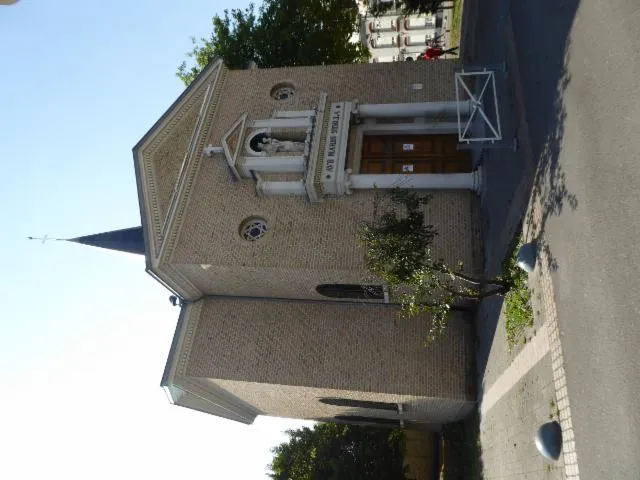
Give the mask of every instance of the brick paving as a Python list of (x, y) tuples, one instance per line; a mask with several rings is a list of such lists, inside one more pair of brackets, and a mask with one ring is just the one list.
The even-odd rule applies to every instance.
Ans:
[(515, 384), (540, 362), (550, 351), (547, 332), (550, 326), (547, 322), (543, 327), (539, 335), (534, 335), (531, 339), (512, 360), (507, 367), (495, 381), (491, 383), (489, 388), (485, 388), (480, 406), (480, 412), (484, 415), (504, 396), (515, 386)]
[(548, 353), (531, 369), (491, 408), (481, 416), (480, 429), (480, 436), (485, 479), (563, 479), (563, 462), (551, 463), (545, 460), (537, 451), (534, 441), (534, 435), (538, 425), (557, 417), (554, 383), (548, 372), (551, 368), (551, 355)]

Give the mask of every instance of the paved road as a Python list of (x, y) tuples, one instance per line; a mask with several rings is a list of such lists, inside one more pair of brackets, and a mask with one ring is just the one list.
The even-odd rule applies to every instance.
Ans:
[(510, 5), (533, 151), (544, 165), (536, 192), (547, 204), (547, 216), (536, 227), (544, 233), (549, 251), (555, 261), (553, 277), (581, 479), (640, 479), (640, 34), (640, 2), (633, 0), (614, 1), (592, 0), (514, 0)]

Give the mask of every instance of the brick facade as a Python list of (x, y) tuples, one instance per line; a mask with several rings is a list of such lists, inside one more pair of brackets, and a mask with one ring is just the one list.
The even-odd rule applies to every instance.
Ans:
[(251, 404), (262, 414), (309, 419), (332, 418), (337, 415), (355, 415), (399, 419), (397, 412), (364, 408), (342, 407), (323, 404), (318, 400), (324, 396), (404, 404), (404, 421), (427, 421), (438, 424), (454, 420), (470, 409), (474, 399), (469, 377), (473, 353), (471, 326), (462, 314), (453, 315), (446, 333), (438, 342), (425, 347), (422, 341), (425, 335), (425, 319), (399, 319), (393, 306), (259, 299), (208, 298), (201, 301), (203, 305), (194, 335), (186, 370), (186, 376), (209, 379), (214, 384)]
[[(377, 284), (366, 272), (356, 233), (373, 214), (375, 190), (357, 190), (342, 196), (325, 196), (320, 203), (311, 203), (306, 196), (257, 196), (254, 178), (232, 179), (226, 154), (202, 155), (204, 145), (223, 146), (241, 158), (255, 121), (272, 119), (276, 111), (311, 111), (326, 94), (326, 106), (333, 102), (374, 103), (414, 103), (455, 99), (453, 77), (456, 61), (442, 61), (230, 71), (220, 64), (204, 72), (134, 150), (147, 246), (147, 268), (187, 300), (163, 380), (175, 403), (250, 424), (256, 414), (324, 420), (340, 414), (399, 419), (398, 411), (339, 407), (318, 402), (325, 397), (403, 404), (403, 420), (421, 425), (436, 425), (462, 418), (473, 407), (474, 395), (469, 388), (469, 368), (473, 355), (472, 337), (466, 318), (453, 314), (446, 335), (435, 344), (425, 347), (426, 319), (400, 320), (395, 309), (380, 299), (356, 302), (326, 299), (315, 291), (323, 283)], [(437, 227), (439, 234), (434, 244), (435, 255), (453, 263), (463, 260), (466, 272), (477, 273), (482, 269), (479, 204), (473, 191), (432, 191), (432, 200), (425, 208), (426, 219)], [(238, 231), (243, 222), (252, 216), (266, 220), (268, 233), (255, 243), (244, 240)], [(277, 101), (269, 95), (274, 86), (283, 82), (294, 87), (294, 97)], [(328, 115), (318, 112), (319, 151), (324, 152)], [(272, 180), (303, 179), (303, 173), (273, 173), (265, 177)], [(357, 168), (357, 149), (350, 138), (348, 167)], [(305, 130), (285, 129), (280, 133), (295, 140)]]
[[(231, 182), (224, 159), (204, 159), (200, 166), (178, 242), (171, 261), (204, 294), (273, 296), (277, 297), (319, 299), (314, 287), (322, 283), (357, 283), (366, 278), (363, 262), (363, 253), (357, 242), (357, 232), (363, 221), (371, 219), (374, 191), (356, 191), (350, 195), (327, 199), (319, 204), (310, 204), (307, 199), (299, 197), (257, 197), (253, 180)], [(210, 135), (205, 143), (216, 145), (241, 115), (247, 113), (247, 122), (270, 118), (275, 110), (306, 110), (316, 107), (320, 93), (327, 92), (329, 101), (358, 100), (363, 103), (416, 102), (454, 99), (453, 72), (458, 63), (450, 61), (365, 65), (344, 65), (245, 71), (229, 71), (225, 78)], [(453, 264), (461, 259), (469, 272), (479, 273), (482, 264), (477, 197), (469, 191), (433, 192), (433, 200), (426, 210), (427, 219), (438, 227), (440, 234), (434, 246), (437, 254)], [(259, 242), (249, 243), (239, 238), (238, 229), (243, 220), (251, 216), (263, 217), (269, 225), (269, 235)], [(277, 101), (268, 96), (272, 86), (285, 81), (296, 86), (296, 94), (289, 100)], [(423, 83), (423, 90), (410, 89), (413, 83)]]

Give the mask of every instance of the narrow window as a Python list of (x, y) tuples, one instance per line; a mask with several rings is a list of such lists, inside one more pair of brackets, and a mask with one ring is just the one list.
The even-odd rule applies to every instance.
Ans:
[(318, 400), (322, 403), (330, 405), (349, 407), (364, 408), (392, 411), (398, 412), (398, 404), (396, 403), (383, 402), (359, 400), (342, 398), (329, 397), (325, 397)]
[(400, 427), (401, 425), (399, 420), (389, 419), (385, 418), (371, 417), (351, 415), (338, 415), (333, 418), (338, 421), (350, 423), (365, 424), (373, 424), (385, 426)]
[(378, 285), (339, 284), (323, 284), (316, 287), (316, 291), (323, 296), (331, 298), (367, 299), (384, 299), (384, 291), (382, 286)]

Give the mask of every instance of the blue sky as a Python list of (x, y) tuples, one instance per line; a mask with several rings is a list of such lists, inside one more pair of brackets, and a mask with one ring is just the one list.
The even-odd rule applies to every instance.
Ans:
[(210, 17), (226, 8), (244, 6), (248, 1), (148, 0), (98, 2), (82, 0), (23, 0), (12, 6), (0, 6), (0, 159), (5, 173), (0, 199), (3, 224), (0, 253), (4, 274), (0, 278), (4, 303), (0, 320), (0, 368), (3, 391), (0, 397), (0, 476), (11, 480), (52, 478), (79, 479), (147, 478), (151, 479), (200, 478), (264, 478), (271, 447), (285, 440), (282, 430), (298, 426), (299, 422), (259, 417), (251, 427), (169, 405), (159, 383), (179, 311), (168, 303), (169, 293), (144, 272), (143, 258), (64, 242), (41, 243), (24, 239), (30, 234), (69, 237), (140, 225), (131, 149), (184, 88), (174, 71), (191, 47), (189, 36), (207, 36), (211, 29)]

